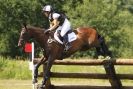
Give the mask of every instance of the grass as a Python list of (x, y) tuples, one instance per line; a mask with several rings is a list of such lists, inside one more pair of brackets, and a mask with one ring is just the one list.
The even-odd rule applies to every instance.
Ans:
[[(92, 85), (96, 86), (94, 85), (99, 86), (105, 85), (106, 86), (110, 86), (110, 84), (108, 80), (100, 80), (96, 79), (98, 80), (88, 79), (90, 80), (86, 79), (59, 79), (61, 78), (57, 79), (58, 78), (54, 79), (56, 78), (52, 79), (54, 78), (51, 79), (52, 84), (57, 85), (91, 85), (92, 87)], [(31, 80), (15, 80), (11, 79), (9, 80), (0, 80), (0, 89), (32, 89), (32, 85)], [(122, 81), (122, 84), (125, 86), (132, 86), (133, 82), (133, 81), (129, 80), (126, 80)], [(41, 83), (41, 80), (43, 79), (39, 79), (39, 83)]]
[(32, 89), (31, 82), (31, 80), (15, 80), (9, 79), (11, 80), (0, 80), (0, 89)]
[(30, 79), (31, 78), (31, 74), (28, 68), (28, 62), (27, 61), (23, 61), (7, 58), (6, 59), (2, 57), (0, 59), (0, 79)]

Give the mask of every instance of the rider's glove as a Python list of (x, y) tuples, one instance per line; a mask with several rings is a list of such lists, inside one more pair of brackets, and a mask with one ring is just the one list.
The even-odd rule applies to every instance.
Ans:
[(46, 34), (50, 32), (52, 30), (48, 29), (44, 31), (44, 34)]

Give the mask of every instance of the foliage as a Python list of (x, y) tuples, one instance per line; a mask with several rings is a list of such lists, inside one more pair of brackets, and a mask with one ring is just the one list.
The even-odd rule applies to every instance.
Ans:
[(37, 26), (35, 25), (39, 25), (41, 27), (46, 26), (45, 23), (47, 21), (43, 21), (43, 18), (41, 12), (41, 6), (37, 1), (33, 0), (28, 1), (26, 0), (21, 1), (17, 0), (0, 0), (0, 14), (1, 12), (0, 19), (0, 50), (1, 48), (0, 53), (2, 55), (6, 55), (14, 57), (14, 56), (19, 55), (20, 55), (20, 50), (18, 50), (17, 45), (19, 34), (20, 30), (22, 26), (21, 25), (26, 22), (26, 23), (31, 24)]
[[(21, 50), (17, 48), (17, 44), (19, 35), (19, 29), (21, 29), (21, 24), (24, 22), (36, 26), (48, 28), (48, 26), (47, 19), (42, 15), (41, 11), (43, 6), (47, 4), (51, 4), (54, 8), (56, 10), (65, 12), (70, 19), (70, 20), (72, 24), (73, 28), (75, 28), (83, 26), (90, 26), (96, 28), (96, 29), (99, 33), (100, 34), (105, 37), (107, 43), (109, 48), (113, 53), (113, 56), (116, 57), (132, 58), (133, 56), (133, 50), (132, 52), (133, 46), (132, 47), (133, 42), (132, 37), (133, 30), (132, 32), (133, 26), (132, 27), (133, 21), (133, 1), (131, 0), (20, 0), (22, 1), (16, 0), (0, 0), (0, 29), (0, 55), (9, 56), (16, 57), (14, 56), (19, 56), (23, 54)], [(85, 57), (89, 57), (94, 56), (95, 51), (90, 50), (92, 51), (82, 52), (78, 52), (72, 57), (80, 57), (84, 56)], [(92, 55), (90, 56), (87, 55)]]

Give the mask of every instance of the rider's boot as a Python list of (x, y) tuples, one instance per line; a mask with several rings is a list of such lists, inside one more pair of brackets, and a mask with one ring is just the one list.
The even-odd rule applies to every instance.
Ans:
[(69, 41), (68, 40), (68, 35), (66, 34), (63, 38), (63, 42), (65, 46), (65, 49), (63, 50), (68, 51), (71, 47), (71, 45)]
[(57, 31), (57, 35), (60, 40), (63, 41), (63, 38), (60, 34), (61, 31), (59, 31), (61, 30)]

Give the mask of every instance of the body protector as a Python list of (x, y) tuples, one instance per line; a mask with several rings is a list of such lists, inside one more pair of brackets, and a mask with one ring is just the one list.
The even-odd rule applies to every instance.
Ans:
[[(57, 19), (59, 21), (59, 25), (56, 30), (55, 34), (57, 34), (61, 36), (58, 38), (62, 37), (63, 39), (63, 43), (64, 43), (66, 47), (65, 48), (67, 47), (67, 49), (71, 47), (68, 47), (69, 42), (68, 41), (68, 33), (67, 35), (68, 31), (72, 30), (71, 29), (71, 25), (69, 21), (65, 15), (63, 14), (55, 13), (51, 13), (49, 17), (50, 22), (51, 22), (55, 19)], [(59, 32), (60, 32), (60, 33), (59, 34)]]

